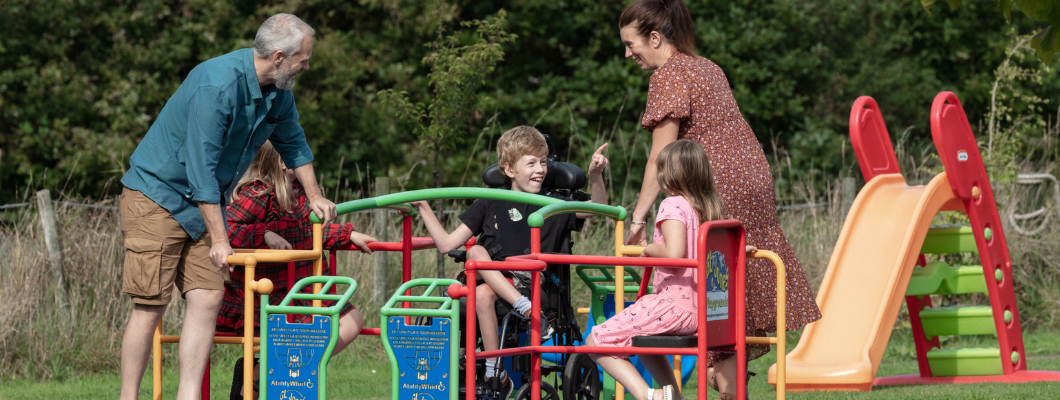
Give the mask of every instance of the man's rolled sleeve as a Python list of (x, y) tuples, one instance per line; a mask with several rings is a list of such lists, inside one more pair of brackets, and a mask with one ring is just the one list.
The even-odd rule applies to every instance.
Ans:
[(231, 121), (231, 106), (227, 104), (226, 93), (219, 88), (208, 86), (204, 86), (197, 89), (189, 101), (186, 143), (187, 155), (186, 166), (190, 193), (184, 195), (193, 201), (214, 204), (221, 202), (221, 195), (216, 176), (216, 169), (223, 146), (225, 132)]
[(270, 141), (281, 157), (285, 165), (289, 168), (296, 168), (309, 163), (313, 161), (314, 157), (305, 139), (304, 131), (299, 122), (299, 116), (292, 95), (286, 110), (279, 110), (280, 119), (271, 137)]

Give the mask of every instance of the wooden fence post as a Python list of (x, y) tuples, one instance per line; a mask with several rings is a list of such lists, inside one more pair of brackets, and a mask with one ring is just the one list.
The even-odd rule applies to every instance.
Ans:
[[(373, 252), (374, 264), (374, 276), (373, 299), (376, 309), (382, 308), (387, 300), (387, 281), (388, 259), (388, 252), (382, 251)], [(387, 209), (373, 209), (374, 227), (373, 236), (378, 240), (383, 242), (387, 241), (387, 228), (388, 226)], [(387, 177), (377, 177), (375, 181), (374, 196), (378, 197), (389, 193), (389, 182)]]
[(70, 319), (70, 306), (67, 300), (66, 286), (62, 268), (62, 253), (53, 205), (49, 190), (45, 189), (36, 192), (36, 196), (48, 254), (48, 263), (55, 282), (55, 302), (64, 326), (68, 326)]
[(857, 194), (855, 179), (852, 177), (844, 177), (842, 180), (841, 189), (842, 213), (842, 221), (845, 221), (847, 215)]

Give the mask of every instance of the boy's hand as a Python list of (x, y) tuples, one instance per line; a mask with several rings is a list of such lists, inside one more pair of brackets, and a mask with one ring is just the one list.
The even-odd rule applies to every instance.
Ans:
[(409, 202), (410, 205), (419, 210), (429, 209), (429, 205), (427, 201), (423, 200), (419, 200), (421, 201), (415, 201)]
[(588, 170), (589, 175), (595, 175), (602, 174), (605, 168), (609, 165), (609, 161), (607, 157), (601, 153), (605, 150), (608, 146), (607, 142), (601, 146), (596, 151), (593, 155), (591, 161), (589, 165)]
[(753, 253), (757, 251), (757, 248), (754, 246), (750, 245), (746, 245), (745, 249), (745, 253)]

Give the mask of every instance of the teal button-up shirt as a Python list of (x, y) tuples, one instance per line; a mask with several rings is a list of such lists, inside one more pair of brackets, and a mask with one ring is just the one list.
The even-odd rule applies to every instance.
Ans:
[(266, 140), (270, 140), (289, 169), (304, 165), (314, 160), (306, 141), (292, 93), (274, 86), (260, 87), (255, 70), (252, 49), (242, 49), (204, 62), (195, 67), (167, 103), (130, 158), (130, 169), (120, 181), (127, 187), (141, 192), (167, 210), (195, 241), (205, 230), (205, 224), (198, 207), (198, 202), (223, 204)]

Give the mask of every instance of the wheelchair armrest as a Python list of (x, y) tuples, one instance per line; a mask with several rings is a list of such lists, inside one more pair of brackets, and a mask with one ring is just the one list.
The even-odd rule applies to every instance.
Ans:
[(454, 261), (458, 263), (462, 263), (466, 262), (467, 258), (467, 251), (463, 250), (452, 250), (447, 253), (449, 257), (454, 259)]

